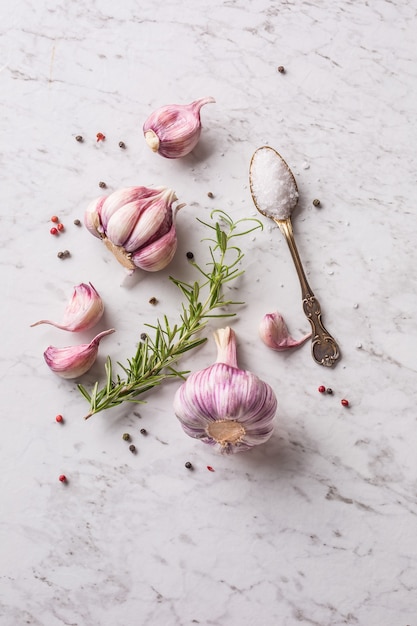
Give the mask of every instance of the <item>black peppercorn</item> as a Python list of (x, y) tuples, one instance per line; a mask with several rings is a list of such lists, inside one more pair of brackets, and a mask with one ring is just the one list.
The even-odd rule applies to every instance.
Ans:
[(313, 205), (316, 207), (320, 206), (320, 200), (318, 199), (314, 199), (313, 201)]
[(118, 144), (121, 149), (125, 149), (126, 147), (125, 143), (122, 141), (120, 141), (119, 144)]
[(130, 439), (130, 435), (127, 433), (125, 433), (122, 435), (122, 439), (126, 441), (129, 441)]
[(142, 333), (140, 336), (141, 340), (144, 341), (147, 339), (147, 335), (146, 333)]
[(214, 199), (214, 195), (210, 190), (207, 194), (208, 197), (212, 199), (213, 197)]
[(83, 137), (81, 135), (77, 135), (75, 138), (77, 142), (83, 142)]
[(190, 251), (186, 253), (186, 257), (189, 259), (193, 259), (194, 258), (194, 254)]
[(285, 69), (284, 66), (280, 65), (279, 67), (278, 65), (278, 69), (277, 67), (279, 73), (285, 73)]
[(145, 428), (141, 428), (140, 431), (140, 432), (142, 435), (146, 435), (147, 434), (147, 430)]
[(135, 445), (131, 444), (129, 447), (129, 450), (133, 453), (137, 452), (136, 451), (136, 449)]
[(149, 300), (149, 303), (152, 305), (156, 305), (158, 301), (155, 297), (151, 297)]
[(81, 221), (79, 219), (75, 219), (73, 223), (75, 224), (73, 225), (79, 226), (81, 225)]
[(107, 186), (105, 182), (101, 181), (99, 183), (99, 187), (102, 188), (106, 188)]
[(61, 251), (57, 253), (57, 257), (59, 258), (63, 258), (65, 256), (63, 252)]
[(333, 394), (333, 390), (331, 388), (327, 388), (326, 391), (326, 393), (330, 395)]
[(185, 468), (190, 469), (192, 469), (192, 465), (191, 462), (187, 461), (185, 464)]

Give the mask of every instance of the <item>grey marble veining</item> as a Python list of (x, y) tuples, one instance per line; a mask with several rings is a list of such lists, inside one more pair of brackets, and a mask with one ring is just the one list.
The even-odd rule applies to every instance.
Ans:
[[(417, 622), (417, 505), (416, 404), (417, 303), (415, 202), (417, 126), (416, 5), (412, 2), (275, 2), (271, 0), (212, 2), (65, 2), (5, 0), (0, 8), (0, 264), (2, 295), (0, 486), (0, 626), (193, 626), (341, 626), (414, 626)], [(279, 309), (295, 337), (308, 331), (295, 270), (279, 229), (267, 221), (243, 242), (245, 273), (232, 292), (245, 303), (230, 322), (237, 334), (239, 363), (272, 385), (279, 399), (275, 432), (267, 445), (228, 458), (185, 436), (173, 413), (172, 400), (179, 383), (170, 381), (136, 408), (123, 406), (82, 420), (89, 408), (73, 382), (55, 377), (41, 357), (47, 345), (73, 345), (92, 339), (90, 330), (75, 336), (50, 326), (28, 327), (42, 317), (59, 320), (75, 284), (91, 281), (102, 295), (107, 310), (98, 330), (113, 327), (118, 331), (102, 341), (98, 361), (82, 381), (88, 386), (103, 375), (106, 354), (122, 362), (131, 356), (143, 327), (165, 313), (177, 319), (181, 299), (167, 276), (191, 275), (185, 252), (203, 255), (203, 229), (194, 218), (207, 219), (212, 208), (222, 208), (235, 218), (256, 216), (248, 184), (249, 161), (255, 149), (268, 143), (282, 154), (295, 174), (301, 197), (294, 215), (294, 232), (308, 278), (322, 306), (325, 324), (341, 345), (342, 359), (335, 369), (321, 368), (312, 361), (308, 344), (291, 353), (272, 353), (259, 340), (258, 327), (263, 314)], [(128, 185), (169, 185), (186, 205), (178, 215), (178, 252), (170, 268), (153, 275), (138, 272), (130, 281), (99, 240), (72, 223), (100, 193), (98, 181), (106, 181), (108, 192)], [(202, 110), (203, 133), (196, 149), (187, 158), (171, 161), (151, 153), (142, 136), (142, 124), (152, 110), (166, 103), (186, 103), (209, 94), (217, 100)], [(225, 322), (212, 320), (207, 331), (209, 343), (183, 360), (184, 369), (196, 370), (210, 365), (216, 357), (211, 331)], [(67, 229), (57, 239), (48, 234), (52, 215), (57, 213)], [(121, 435), (129, 431), (138, 451), (133, 456)], [(60, 249), (70, 249), (71, 257), (62, 261), (55, 256)], [(320, 384), (333, 388), (333, 395), (317, 393)], [(106, 142), (96, 142), (96, 132), (105, 132)], [(56, 413), (64, 415), (64, 424), (55, 423)], [(348, 410), (339, 402), (348, 397)], [(183, 468), (191, 460), (194, 471)]]

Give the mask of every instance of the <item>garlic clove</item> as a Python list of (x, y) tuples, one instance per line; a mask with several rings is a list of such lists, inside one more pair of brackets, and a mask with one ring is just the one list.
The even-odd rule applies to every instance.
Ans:
[(106, 233), (107, 238), (116, 246), (123, 246), (136, 224), (141, 212), (140, 202), (134, 201), (121, 206), (118, 211), (111, 216), (107, 224)]
[(117, 190), (106, 197), (100, 213), (102, 227), (106, 232), (110, 218), (124, 206), (129, 203), (138, 201), (144, 198), (150, 198), (157, 194), (159, 190), (149, 188), (142, 186), (137, 186), (133, 187), (128, 187)]
[(276, 351), (284, 351), (301, 346), (305, 341), (311, 337), (311, 332), (304, 335), (301, 339), (297, 340), (290, 336), (287, 326), (283, 317), (278, 311), (266, 314), (261, 321), (259, 329), (261, 338), (268, 347)]
[(218, 351), (217, 360), (212, 366), (190, 375), (177, 391), (174, 398), (174, 411), (186, 434), (216, 448), (221, 452), (228, 454), (248, 450), (257, 445), (265, 443), (272, 435), (277, 404), (277, 400), (273, 389), (251, 372), (239, 369), (236, 359), (236, 344), (235, 333), (231, 328), (217, 330), (215, 335)]
[(101, 221), (100, 215), (102, 206), (106, 199), (105, 195), (94, 200), (88, 205), (84, 215), (84, 223), (88, 231), (95, 237), (102, 238), (104, 230), (102, 226)]
[(87, 330), (96, 325), (103, 315), (104, 309), (103, 301), (97, 291), (91, 283), (88, 284), (82, 283), (74, 287), (73, 295), (64, 313), (63, 320), (61, 324), (48, 320), (41, 320), (31, 325), (33, 327), (42, 324), (49, 324), (63, 330), (74, 332)]
[(172, 203), (177, 200), (174, 190), (164, 188), (161, 192), (159, 197), (154, 197), (153, 203), (143, 210), (140, 215), (134, 228), (125, 242), (123, 247), (129, 252), (133, 252), (151, 241), (156, 236), (161, 236), (171, 228), (173, 218)]
[(187, 105), (167, 105), (159, 108), (148, 117), (143, 126), (143, 131), (146, 142), (152, 150), (167, 158), (180, 158), (190, 153), (196, 146), (200, 137), (201, 131), (201, 121), (200, 112), (203, 105), (210, 103), (215, 103), (214, 97), (206, 97), (197, 100)]
[(96, 360), (98, 352), (99, 343), (103, 337), (115, 332), (115, 329), (110, 329), (100, 333), (88, 344), (83, 344), (76, 346), (60, 348), (49, 346), (44, 353), (45, 362), (52, 371), (64, 379), (71, 379), (79, 377), (88, 371), (92, 366)]
[(177, 247), (177, 239), (175, 225), (174, 222), (169, 231), (164, 235), (152, 243), (142, 248), (133, 254), (132, 253), (131, 259), (135, 266), (147, 271), (158, 271), (165, 268), (172, 260), (175, 254)]

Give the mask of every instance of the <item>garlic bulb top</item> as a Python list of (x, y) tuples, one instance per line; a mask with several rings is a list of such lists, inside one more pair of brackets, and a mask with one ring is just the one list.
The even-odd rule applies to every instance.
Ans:
[(236, 340), (234, 331), (229, 327), (218, 330), (214, 335), (218, 349), (217, 361), (212, 366), (190, 375), (176, 393), (174, 400), (174, 411), (184, 430), (188, 435), (210, 445), (227, 454), (250, 449), (256, 445), (266, 442), (271, 436), (273, 429), (273, 421), (277, 406), (277, 399), (271, 387), (252, 373), (238, 368), (236, 354)]
[(178, 105), (174, 104), (161, 107), (154, 112), (148, 117), (143, 126), (143, 131), (146, 142), (152, 150), (167, 158), (173, 159), (182, 157), (190, 153), (196, 146), (200, 137), (201, 131), (201, 126), (200, 109), (206, 104), (215, 102), (214, 97), (206, 97), (197, 100), (187, 105)]
[(139, 268), (149, 271), (157, 271), (167, 266), (175, 254), (177, 243), (175, 224), (175, 215), (180, 206), (173, 209), (172, 205), (177, 199), (173, 190), (162, 187), (154, 189), (140, 186), (121, 189), (107, 196), (100, 197), (90, 203), (85, 212), (84, 221), (87, 228), (91, 234), (103, 240), (106, 246), (123, 266), (130, 271)]

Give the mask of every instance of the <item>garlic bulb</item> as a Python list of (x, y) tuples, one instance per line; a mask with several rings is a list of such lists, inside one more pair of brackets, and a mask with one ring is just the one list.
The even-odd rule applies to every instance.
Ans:
[(201, 131), (200, 109), (207, 103), (215, 103), (214, 97), (206, 97), (197, 100), (187, 105), (167, 105), (158, 109), (148, 117), (143, 126), (143, 131), (146, 142), (152, 150), (167, 158), (172, 159), (182, 157), (190, 153), (196, 146), (200, 137)]
[(96, 325), (103, 315), (104, 309), (104, 305), (100, 296), (92, 284), (82, 283), (74, 287), (72, 298), (67, 307), (61, 324), (48, 320), (42, 320), (30, 325), (33, 327), (42, 324), (50, 324), (60, 329), (73, 332), (87, 330)]
[(100, 340), (105, 336), (115, 332), (115, 329), (109, 329), (98, 334), (89, 344), (60, 348), (49, 346), (44, 353), (44, 358), (46, 363), (50, 369), (61, 377), (67, 379), (71, 379), (76, 378), (87, 372), (93, 365), (97, 357)]
[(174, 256), (177, 245), (177, 239), (175, 225), (175, 213), (182, 205), (173, 210), (172, 205), (177, 199), (174, 191), (163, 187), (153, 189), (141, 186), (121, 189), (107, 196), (100, 197), (89, 204), (85, 212), (84, 221), (87, 228), (93, 235), (103, 240), (106, 246), (123, 266), (131, 272), (137, 268), (149, 271), (159, 271), (168, 265)]
[(278, 311), (264, 315), (259, 328), (260, 335), (264, 343), (270, 348), (277, 351), (285, 351), (289, 349), (298, 347), (311, 337), (311, 332), (303, 336), (301, 339), (297, 340), (293, 339), (290, 335), (286, 324), (282, 315)]
[(191, 374), (177, 391), (174, 400), (174, 411), (186, 434), (215, 447), (224, 453), (233, 453), (249, 449), (268, 440), (273, 432), (273, 420), (277, 406), (277, 399), (271, 387), (252, 373), (238, 368), (236, 354), (236, 340), (234, 331), (229, 327), (218, 330), (214, 335), (218, 349), (217, 360), (213, 365), (201, 371)]

